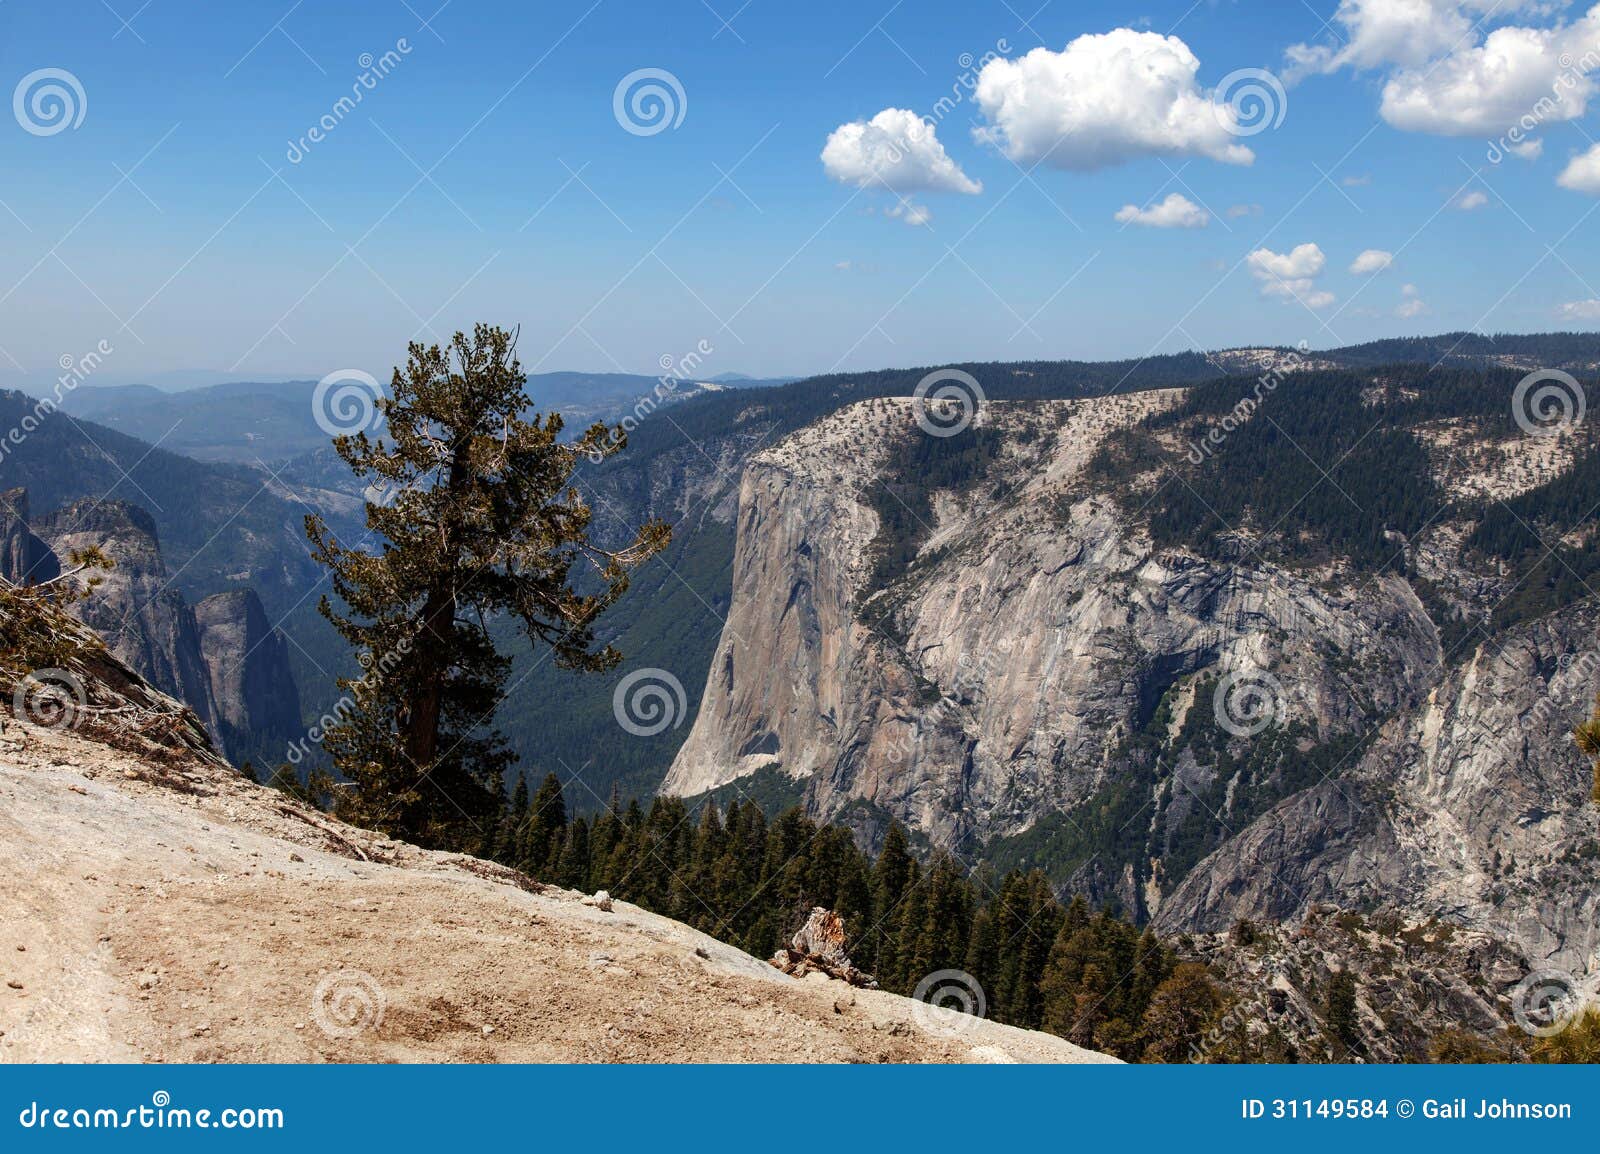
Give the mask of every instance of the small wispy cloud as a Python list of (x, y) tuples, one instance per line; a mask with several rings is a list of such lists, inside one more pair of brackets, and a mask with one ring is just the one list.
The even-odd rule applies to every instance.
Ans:
[(1385, 250), (1367, 249), (1360, 253), (1349, 267), (1350, 273), (1357, 275), (1371, 275), (1385, 270), (1391, 266), (1394, 258), (1392, 253)]
[(1114, 219), (1120, 223), (1165, 229), (1189, 229), (1206, 227), (1210, 220), (1209, 213), (1180, 194), (1172, 192), (1160, 202), (1141, 208), (1132, 204), (1125, 205), (1115, 213)]

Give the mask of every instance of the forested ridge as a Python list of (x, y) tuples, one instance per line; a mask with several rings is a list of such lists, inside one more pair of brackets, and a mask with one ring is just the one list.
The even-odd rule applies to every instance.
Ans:
[[(1495, 608), (1490, 627), (1499, 629), (1542, 615), (1588, 595), (1587, 580), (1600, 569), (1586, 534), (1600, 505), (1600, 442), (1589, 424), (1576, 428), (1572, 468), (1526, 492), (1503, 500), (1447, 492), (1435, 481), (1428, 448), (1417, 433), (1424, 424), (1466, 420), (1487, 443), (1524, 436), (1515, 422), (1512, 398), (1523, 373), (1517, 370), (1388, 365), (1376, 373), (1335, 370), (1291, 374), (1264, 390), (1255, 379), (1225, 378), (1194, 386), (1181, 404), (1109, 439), (1090, 465), (1089, 484), (1115, 494), (1129, 513), (1143, 513), (1158, 547), (1191, 549), (1217, 559), (1261, 558), (1298, 564), (1344, 563), (1358, 570), (1397, 572), (1415, 581), (1426, 597), (1429, 584), (1417, 575), (1406, 547), (1413, 534), (1445, 520), (1468, 524), (1463, 560), (1501, 578), (1512, 594)], [(1128, 487), (1130, 476), (1151, 476), (1156, 490)]]
[[(1336, 970), (1303, 992), (1315, 999), (1314, 1021), (1300, 1024), (1298, 1042), (1259, 1017), (1264, 988), (1228, 985), (1185, 937), (1168, 942), (1077, 895), (1063, 904), (1043, 871), (968, 865), (945, 853), (918, 856), (900, 825), (892, 824), (876, 859), (860, 850), (847, 828), (814, 822), (795, 806), (769, 818), (752, 799), (692, 805), (676, 797), (623, 803), (616, 795), (593, 817), (571, 813), (559, 778), (551, 773), (532, 794), (523, 782), (503, 804), (498, 821), (485, 828), (477, 852), (544, 883), (611, 896), (678, 920), (762, 959), (770, 958), (819, 904), (839, 914), (846, 926), (850, 959), (892, 993), (928, 996), (924, 978), (958, 981), (991, 1020), (1053, 1034), (1133, 1062), (1345, 1062), (1363, 1054), (1357, 999), (1367, 995), (1356, 972)], [(1521, 1049), (1514, 1034), (1476, 1034), (1454, 1029), (1421, 1040), (1413, 1061), (1582, 1061), (1600, 1035), (1600, 1017)], [(1265, 939), (1254, 925), (1239, 921), (1227, 937), (1229, 950), (1260, 950)], [(1357, 932), (1365, 924), (1359, 914), (1337, 914), (1331, 923)], [(1376, 956), (1364, 963), (1380, 974), (1385, 962)]]
[[(918, 861), (901, 827), (892, 824), (876, 860), (861, 851), (847, 828), (818, 824), (793, 807), (769, 819), (753, 800), (691, 809), (681, 798), (657, 798), (646, 808), (614, 799), (592, 819), (569, 814), (560, 782), (552, 773), (532, 796), (520, 782), (493, 829), (487, 831), (479, 853), (553, 885), (610, 894), (685, 923), (765, 959), (786, 943), (813, 906), (826, 906), (844, 918), (851, 959), (889, 991), (911, 996), (923, 979), (942, 970), (963, 971), (981, 987), (987, 1018), (1049, 1033), (1134, 1061), (1188, 1062), (1229, 1003), (1229, 995), (1195, 962), (1185, 962), (1152, 934), (1105, 911), (1093, 912), (1081, 896), (1062, 906), (1043, 872), (972, 870), (946, 854)], [(1207, 1054), (1209, 1061), (1247, 1060), (1259, 1051), (1241, 1036)]]

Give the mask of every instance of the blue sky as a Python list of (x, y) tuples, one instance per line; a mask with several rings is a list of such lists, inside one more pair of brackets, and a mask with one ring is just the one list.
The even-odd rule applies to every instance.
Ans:
[[(1536, 128), (1542, 154), (1489, 163), (1488, 147), (1559, 71), (1517, 47), (1587, 44), (1586, 5), (1516, 3), (1434, 0), (1427, 28), (1393, 31), (1383, 0), (1113, 4), (1028, 0), (779, 4), (771, 0), (547, 3), (251, 0), (217, 5), (161, 0), (8, 0), (0, 6), (0, 78), (8, 92), (41, 68), (67, 71), (83, 91), (81, 123), (51, 133), (0, 117), (0, 382), (48, 382), (59, 360), (109, 342), (102, 382), (141, 380), (180, 370), (310, 376), (354, 366), (385, 376), (411, 338), (438, 339), (479, 319), (521, 325), (526, 368), (644, 371), (706, 343), (703, 373), (791, 374), (985, 359), (1096, 358), (1252, 343), (1333, 345), (1404, 333), (1592, 328), (1600, 317), (1595, 235), (1600, 175), (1581, 166), (1595, 130), (1585, 63), (1564, 64), (1576, 77)], [(941, 156), (960, 175), (928, 189), (909, 168), (877, 181), (820, 159), (832, 132), (891, 108), (932, 119)], [(1197, 60), (1187, 114), (1179, 115), (1093, 62), (1121, 44), (1168, 62), (1185, 52)], [(641, 68), (669, 72), (683, 91), (681, 122), (647, 136), (625, 131), (613, 111), (618, 82)], [(1241, 68), (1272, 72), (1277, 125), (1224, 137), (1194, 109), (1228, 104), (1212, 90)], [(1056, 150), (1038, 161), (1041, 103), (1107, 83)], [(396, 61), (319, 142), (293, 149), (386, 50)], [(1522, 74), (1510, 92), (1475, 96), (1474, 69), (1503, 49)], [(1002, 58), (986, 104), (960, 86), (988, 53)], [(1161, 140), (1116, 122), (1123, 113), (1167, 117)], [(1392, 257), (1377, 273), (1349, 271), (1367, 250)], [(1153, 224), (1116, 220), (1166, 202)]]

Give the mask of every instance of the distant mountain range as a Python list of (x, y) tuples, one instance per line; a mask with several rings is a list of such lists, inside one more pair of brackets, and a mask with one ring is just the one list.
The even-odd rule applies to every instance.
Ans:
[[(329, 434), (317, 421), (313, 403), (317, 382), (310, 380), (284, 381), (229, 381), (173, 391), (142, 384), (101, 386), (84, 383), (64, 396), (63, 411), (196, 459), (272, 465), (328, 446)], [(555, 372), (530, 376), (529, 391), (538, 409), (562, 412), (573, 435), (594, 422), (614, 423), (656, 391), (660, 378), (621, 373), (599, 374)], [(707, 391), (727, 387), (754, 388), (786, 384), (786, 379), (758, 379), (723, 373), (708, 381), (684, 380), (658, 400), (663, 404), (676, 404)]]

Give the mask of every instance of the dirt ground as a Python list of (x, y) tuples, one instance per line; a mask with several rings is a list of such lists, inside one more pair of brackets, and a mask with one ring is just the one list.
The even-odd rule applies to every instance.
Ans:
[(430, 853), (337, 823), (217, 766), (161, 769), (63, 732), (31, 730), (12, 723), (0, 746), (0, 1062), (81, 1061), (190, 1062), (446, 1061), (451, 1062), (1101, 1062), (1113, 1060), (1048, 1036), (953, 1014), (940, 1017), (908, 999), (823, 978), (795, 979), (683, 925), (619, 902), (607, 913), (567, 891), (526, 892), (506, 870), (459, 856)]

